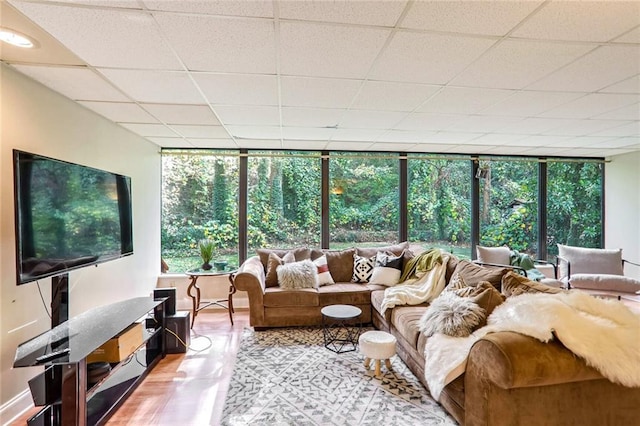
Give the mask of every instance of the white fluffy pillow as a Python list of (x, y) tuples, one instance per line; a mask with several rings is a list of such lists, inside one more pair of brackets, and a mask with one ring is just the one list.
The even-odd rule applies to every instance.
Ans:
[(431, 303), (419, 321), (419, 329), (428, 337), (436, 333), (440, 333), (455, 337), (465, 337), (471, 334), (474, 328), (486, 319), (485, 313), (484, 309), (470, 299), (458, 296), (453, 292), (444, 292)]
[(312, 262), (317, 266), (318, 281), (318, 285), (321, 286), (331, 284), (336, 284), (329, 270), (327, 259), (326, 255), (323, 255)]
[(398, 256), (384, 252), (378, 252), (376, 256), (375, 264), (370, 281), (370, 283), (391, 286), (398, 284), (401, 275), (403, 259), (402, 255)]
[(277, 269), (277, 274), (279, 286), (284, 289), (291, 289), (314, 288), (318, 288), (318, 280), (317, 267), (309, 258), (301, 261), (281, 265)]

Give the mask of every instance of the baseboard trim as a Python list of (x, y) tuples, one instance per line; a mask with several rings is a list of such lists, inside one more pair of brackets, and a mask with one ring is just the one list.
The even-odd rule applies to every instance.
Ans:
[(17, 418), (22, 415), (27, 411), (35, 407), (34, 406), (30, 391), (27, 389), (22, 392), (1, 406), (0, 407), (0, 418), (5, 426), (10, 424)]

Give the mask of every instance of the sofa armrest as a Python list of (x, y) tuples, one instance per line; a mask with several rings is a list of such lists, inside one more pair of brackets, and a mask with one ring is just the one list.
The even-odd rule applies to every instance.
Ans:
[(602, 379), (601, 374), (591, 367), (587, 366), (583, 360), (572, 353), (556, 340), (545, 343), (531, 337), (513, 332), (499, 332), (485, 335), (482, 339), (475, 343), (470, 352), (467, 370), (467, 374), (478, 375), (503, 389), (508, 389), (549, 385), (590, 380)]
[(248, 295), (250, 310), (250, 324), (253, 326), (259, 326), (263, 324), (264, 320), (264, 304), (265, 282), (265, 274), (263, 266), (258, 256), (253, 256), (245, 261), (239, 268), (234, 277), (234, 285), (238, 291), (246, 291)]

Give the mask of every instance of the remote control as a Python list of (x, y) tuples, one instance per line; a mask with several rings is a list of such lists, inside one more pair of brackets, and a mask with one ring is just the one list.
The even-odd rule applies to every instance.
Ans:
[(60, 350), (46, 354), (40, 356), (36, 358), (36, 362), (39, 363), (43, 363), (51, 360), (57, 358), (61, 357), (68, 354), (71, 350), (69, 348), (65, 348)]

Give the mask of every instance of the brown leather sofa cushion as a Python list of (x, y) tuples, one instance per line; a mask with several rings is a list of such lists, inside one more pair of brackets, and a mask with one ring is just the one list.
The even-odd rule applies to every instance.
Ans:
[(273, 252), (269, 253), (268, 257), (267, 268), (266, 266), (265, 285), (267, 287), (277, 287), (278, 285), (277, 268), (285, 263), (290, 263), (295, 261), (295, 257), (292, 251), (288, 251), (285, 255), (281, 257)]
[(559, 288), (553, 287), (531, 280), (524, 276), (515, 273), (512, 271), (504, 275), (502, 279), (502, 292), (506, 297), (514, 296), (525, 293), (549, 293), (554, 294), (563, 292), (563, 290)]
[(288, 252), (292, 252), (295, 258), (295, 261), (299, 261), (307, 259), (310, 259), (310, 249), (305, 247), (299, 247), (301, 248), (285, 249), (257, 249), (256, 253), (259, 257), (266, 273), (268, 262), (269, 254), (273, 253), (277, 255), (282, 259)]
[(284, 290), (278, 287), (271, 287), (265, 289), (263, 301), (265, 307), (291, 307), (314, 306), (319, 306), (319, 295), (318, 290), (309, 288), (292, 290)]
[(402, 254), (405, 249), (409, 249), (409, 243), (407, 241), (394, 245), (379, 247), (370, 247), (356, 248), (356, 254), (360, 256), (369, 258), (375, 256), (379, 252), (390, 252), (398, 256)]
[(484, 267), (474, 264), (466, 260), (460, 260), (457, 265), (453, 275), (458, 274), (461, 276), (467, 286), (475, 286), (484, 281), (490, 282), (496, 289), (501, 290), (501, 279), (510, 269), (506, 268)]
[(391, 323), (404, 337), (413, 349), (417, 349), (418, 337), (421, 334), (419, 328), (419, 321), (426, 309), (427, 304), (421, 304), (423, 305), (409, 306), (398, 306), (393, 309), (391, 315)]
[(320, 306), (325, 306), (335, 304), (360, 305), (369, 304), (371, 289), (364, 285), (353, 283), (338, 283), (331, 285), (323, 286), (318, 289)]

